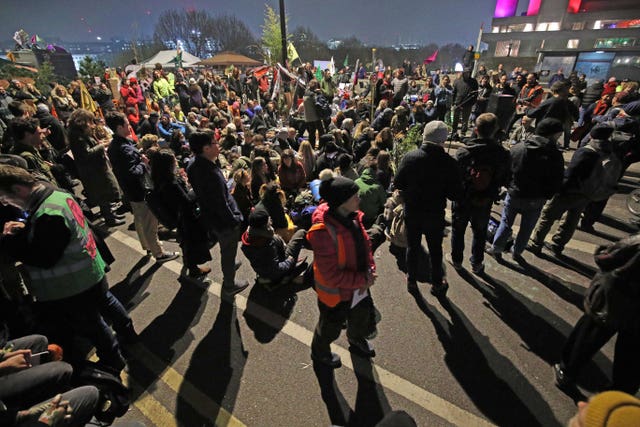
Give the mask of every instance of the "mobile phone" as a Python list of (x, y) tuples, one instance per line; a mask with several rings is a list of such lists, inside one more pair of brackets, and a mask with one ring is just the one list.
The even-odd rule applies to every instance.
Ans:
[(31, 354), (30, 361), (30, 362), (32, 366), (36, 366), (47, 361), (49, 356), (49, 351), (45, 351), (39, 353)]

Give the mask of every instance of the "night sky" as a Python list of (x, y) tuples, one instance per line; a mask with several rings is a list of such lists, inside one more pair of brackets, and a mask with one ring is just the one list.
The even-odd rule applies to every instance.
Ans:
[[(402, 1), (378, 0), (285, 0), (285, 6), (289, 21), (288, 31), (300, 25), (307, 26), (323, 40), (352, 36), (370, 44), (388, 45), (396, 43), (438, 43), (458, 42), (464, 44), (475, 44), (479, 28), (482, 22), (488, 29), (496, 0), (406, 0)], [(264, 4), (269, 4), (278, 12), (278, 0), (272, 0), (98, 0), (4, 0), (0, 20), (0, 26), (3, 30), (2, 39), (10, 39), (15, 31), (22, 28), (30, 34), (37, 34), (44, 38), (57, 36), (66, 41), (93, 41), (100, 37), (105, 41), (113, 37), (129, 39), (134, 33), (138, 39), (152, 35), (155, 22), (162, 11), (168, 9), (206, 9), (212, 14), (232, 14), (243, 20), (252, 30), (255, 36), (260, 36), (264, 13)]]

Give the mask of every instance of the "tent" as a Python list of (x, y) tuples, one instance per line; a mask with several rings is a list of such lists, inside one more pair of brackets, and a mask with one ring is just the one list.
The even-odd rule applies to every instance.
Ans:
[[(156, 63), (160, 63), (163, 67), (171, 68), (176, 66), (176, 62), (175, 59), (178, 54), (178, 50), (164, 50), (159, 52), (149, 59), (139, 64), (139, 68), (153, 68)], [(200, 63), (200, 58), (199, 58), (182, 50), (182, 68), (190, 68), (196, 66), (199, 61)]]
[(230, 66), (230, 65), (246, 67), (253, 67), (262, 65), (262, 62), (231, 51), (224, 51), (210, 58), (201, 61), (197, 64), (199, 65), (216, 68), (224, 68)]

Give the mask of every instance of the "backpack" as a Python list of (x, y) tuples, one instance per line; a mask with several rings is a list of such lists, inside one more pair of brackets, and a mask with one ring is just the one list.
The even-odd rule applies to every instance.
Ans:
[(400, 204), (393, 209), (393, 218), (390, 227), (388, 231), (388, 236), (391, 243), (402, 248), (406, 248), (408, 245), (406, 231), (406, 227), (404, 219), (404, 208), (403, 204)]
[(331, 106), (329, 102), (325, 96), (321, 94), (317, 94), (315, 97), (315, 106), (317, 114), (322, 118), (320, 119), (326, 119), (331, 117), (332, 111)]
[(606, 199), (615, 193), (617, 183), (620, 178), (622, 171), (622, 165), (619, 159), (613, 152), (609, 153), (597, 150), (592, 146), (588, 144), (585, 147), (599, 154), (599, 159), (595, 166), (586, 180), (582, 182), (581, 190), (591, 201), (601, 201)]
[(145, 201), (150, 210), (162, 225), (171, 230), (175, 229), (178, 224), (178, 214), (177, 209), (167, 206), (162, 197), (160, 192), (159, 192), (154, 189), (147, 189), (145, 195)]
[(492, 166), (488, 165), (473, 165), (468, 168), (468, 180), (470, 189), (474, 192), (478, 193), (486, 191), (489, 188), (493, 178), (494, 170)]
[(122, 416), (128, 411), (131, 401), (129, 389), (125, 386), (119, 378), (110, 373), (99, 368), (97, 364), (93, 362), (87, 361), (85, 365), (78, 371), (74, 372), (74, 383), (79, 386), (84, 385), (94, 385), (99, 391), (99, 402), (96, 409), (95, 417), (98, 421), (111, 425), (116, 418)]
[(585, 295), (583, 304), (586, 314), (602, 325), (617, 328), (635, 323), (637, 325), (640, 320), (640, 281), (638, 277), (640, 266), (640, 234), (636, 234), (611, 244), (599, 247), (594, 254), (594, 259), (600, 270), (594, 277)]

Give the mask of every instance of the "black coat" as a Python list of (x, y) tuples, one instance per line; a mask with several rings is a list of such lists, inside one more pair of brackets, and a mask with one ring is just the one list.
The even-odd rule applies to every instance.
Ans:
[(143, 162), (141, 154), (133, 142), (134, 141), (115, 135), (107, 151), (113, 168), (113, 171), (123, 192), (131, 202), (140, 202), (144, 201), (146, 189), (143, 183), (149, 172), (147, 165)]
[(527, 198), (543, 198), (548, 199), (558, 192), (562, 184), (564, 168), (563, 156), (554, 143), (543, 137), (535, 135), (527, 140), (516, 144), (510, 149), (512, 178), (508, 188), (509, 194), (514, 197)]
[[(501, 187), (507, 185), (511, 179), (510, 158), (509, 153), (501, 144), (494, 140), (480, 139), (476, 139), (468, 142), (469, 146), (459, 148), (456, 154), (456, 159), (463, 176), (463, 181), (465, 189), (465, 198), (482, 196), (493, 200), (497, 199)], [(473, 166), (477, 167), (483, 165), (490, 166), (493, 171), (489, 187), (480, 194), (475, 193), (469, 184), (469, 180), (466, 179), (469, 168)]]
[(405, 203), (406, 212), (433, 214), (443, 218), (447, 200), (459, 200), (463, 194), (463, 187), (460, 172), (455, 160), (445, 152), (443, 146), (432, 143), (425, 143), (418, 149), (411, 151), (404, 156), (395, 177), (394, 182), (395, 187), (403, 192)]

